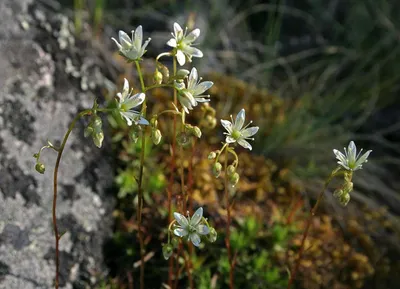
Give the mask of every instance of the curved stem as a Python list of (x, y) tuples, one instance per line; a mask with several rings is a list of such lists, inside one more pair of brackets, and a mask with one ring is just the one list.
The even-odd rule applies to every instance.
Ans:
[(72, 121), (68, 129), (68, 130), (64, 136), (62, 143), (59, 149), (55, 165), (53, 179), (53, 196), (52, 215), (53, 225), (55, 240), (55, 248), (56, 254), (55, 261), (56, 265), (55, 284), (55, 288), (58, 289), (59, 287), (59, 244), (60, 236), (58, 232), (56, 212), (57, 204), (58, 177), (58, 173), (61, 159), (63, 152), (69, 136), (75, 126), (77, 121), (83, 116), (91, 113), (91, 110), (84, 110), (77, 115)]
[[(141, 260), (140, 269), (140, 289), (144, 289), (144, 271), (145, 267), (144, 256), (145, 252), (142, 228), (142, 221), (143, 199), (143, 177), (144, 163), (146, 144), (146, 140), (145, 131), (146, 130), (142, 129), (142, 136), (141, 134), (142, 140), (141, 147), (140, 164), (138, 186), (138, 209), (137, 213), (138, 231), (138, 235), (140, 246), (140, 256)], [(140, 81), (142, 93), (146, 91), (146, 90), (139, 62), (135, 61), (136, 66)], [(141, 113), (143, 117), (146, 117), (146, 98), (143, 103)]]
[(232, 289), (234, 288), (234, 280), (233, 276), (234, 270), (234, 262), (233, 262), (231, 249), (230, 242), (230, 236), (231, 216), (230, 205), (229, 201), (228, 180), (227, 176), (228, 158), (228, 148), (229, 148), (228, 144), (225, 144), (223, 148), (225, 148), (226, 146), (225, 155), (224, 168), (225, 174), (224, 178), (225, 196), (227, 215), (226, 234), (225, 243), (227, 248), (229, 264), (230, 265), (229, 282), (229, 288)]
[(299, 268), (300, 263), (304, 252), (305, 242), (307, 238), (311, 225), (312, 219), (315, 215), (325, 192), (329, 184), (333, 178), (334, 177), (338, 174), (339, 170), (339, 168), (335, 170), (334, 170), (325, 182), (323, 188), (318, 197), (316, 202), (310, 212), (310, 214), (307, 220), (306, 227), (303, 234), (301, 244), (300, 246), (298, 258), (295, 264), (295, 266), (291, 273), (291, 275), (288, 284), (287, 289), (290, 289), (293, 282), (294, 281)]

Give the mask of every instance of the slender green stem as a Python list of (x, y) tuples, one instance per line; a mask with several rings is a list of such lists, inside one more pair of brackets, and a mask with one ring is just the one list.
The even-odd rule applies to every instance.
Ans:
[(293, 282), (294, 281), (299, 268), (300, 263), (304, 252), (305, 242), (306, 240), (311, 226), (312, 220), (316, 213), (320, 203), (327, 188), (329, 184), (334, 177), (340, 173), (340, 168), (337, 168), (337, 169), (333, 171), (326, 181), (325, 180), (324, 186), (318, 197), (316, 202), (312, 209), (311, 208), (310, 214), (307, 220), (306, 227), (303, 234), (298, 257), (293, 270), (292, 270), (288, 284), (287, 289), (290, 289)]
[[(172, 191), (174, 179), (175, 162), (176, 152), (176, 115), (174, 115), (173, 122), (172, 148), (172, 152), (170, 166), (171, 175), (170, 175), (168, 187), (168, 222), (171, 222), (172, 218)], [(173, 285), (172, 281), (174, 266), (174, 259), (172, 256), (169, 261), (168, 278), (168, 284), (171, 289)], [(173, 74), (176, 75), (177, 67), (176, 59), (177, 58), (173, 57)], [(174, 105), (177, 106), (177, 92), (175, 88), (174, 91)]]
[(91, 113), (93, 110), (84, 110), (77, 115), (72, 121), (68, 129), (68, 130), (64, 136), (62, 143), (59, 149), (56, 161), (54, 170), (53, 183), (53, 196), (52, 215), (53, 225), (55, 240), (55, 248), (56, 254), (55, 261), (56, 265), (55, 284), (55, 288), (58, 289), (59, 287), (59, 244), (60, 236), (58, 232), (56, 212), (57, 204), (58, 177), (58, 173), (61, 159), (63, 152), (69, 136), (76, 124), (79, 119), (84, 116)]
[(223, 148), (227, 147), (226, 148), (225, 152), (224, 169), (225, 173), (224, 180), (225, 198), (227, 214), (226, 234), (225, 243), (227, 248), (229, 264), (230, 265), (229, 280), (229, 288), (232, 289), (234, 288), (234, 280), (233, 276), (234, 270), (234, 263), (233, 261), (231, 248), (230, 241), (230, 234), (231, 218), (231, 214), (229, 198), (228, 183), (227, 173), (228, 161), (228, 155), (229, 145), (225, 144)]
[[(140, 289), (144, 289), (144, 268), (145, 270), (144, 256), (145, 252), (144, 247), (144, 243), (142, 229), (142, 221), (143, 199), (143, 177), (144, 163), (146, 144), (146, 140), (145, 131), (146, 130), (142, 129), (142, 142), (140, 160), (140, 164), (138, 186), (138, 209), (137, 213), (138, 231), (138, 235), (140, 246), (140, 255), (141, 259), (140, 270)], [(136, 66), (140, 81), (141, 85), (142, 92), (145, 92), (146, 88), (144, 82), (139, 62), (135, 61)], [(143, 117), (146, 117), (146, 100), (143, 101), (141, 113)]]

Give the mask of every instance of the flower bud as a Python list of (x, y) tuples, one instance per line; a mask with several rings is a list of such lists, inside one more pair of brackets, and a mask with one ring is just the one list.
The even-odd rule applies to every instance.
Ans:
[(94, 130), (91, 126), (91, 122), (84, 130), (84, 137), (86, 138), (90, 136), (90, 134), (91, 136)]
[(227, 169), (227, 172), (228, 176), (232, 176), (236, 171), (236, 169), (233, 165), (229, 165)]
[(96, 133), (93, 134), (92, 137), (94, 144), (99, 148), (101, 148), (103, 140), (104, 140), (104, 134), (101, 130), (100, 132)]
[(152, 117), (150, 120), (150, 125), (155, 128), (158, 126), (158, 121), (156, 117)]
[(160, 84), (162, 83), (163, 79), (163, 74), (157, 69), (156, 69), (153, 76), (154, 83), (159, 85)]
[(209, 153), (208, 158), (210, 160), (214, 159), (215, 157), (216, 159), (217, 154), (213, 151)]
[(222, 169), (222, 164), (218, 162), (216, 162), (213, 167), (213, 172), (214, 176), (218, 178), (221, 173)]
[(199, 127), (195, 126), (192, 131), (194, 135), (198, 138), (201, 138), (202, 133)]
[(237, 173), (232, 174), (229, 178), (229, 181), (232, 186), (235, 186), (238, 182), (240, 178), (239, 174)]
[(209, 233), (207, 236), (208, 240), (211, 242), (215, 242), (217, 239), (217, 234), (216, 230), (212, 227), (209, 227), (210, 232)]
[(157, 62), (157, 67), (158, 69), (161, 73), (163, 77), (163, 80), (166, 82), (168, 82), (169, 78), (169, 71), (167, 67), (161, 63), (159, 62)]
[(37, 164), (36, 162), (35, 169), (35, 170), (41, 174), (44, 174), (45, 170), (45, 168), (44, 164), (38, 162)]
[(167, 260), (172, 256), (173, 252), (173, 246), (170, 244), (165, 244), (162, 248), (163, 255), (165, 259), (166, 260)]
[(339, 203), (340, 202), (342, 206), (346, 206), (350, 200), (350, 194), (345, 194), (347, 193), (343, 194), (339, 199)]
[(151, 138), (154, 144), (157, 145), (160, 143), (162, 137), (161, 132), (159, 129), (155, 129), (153, 130), (152, 131)]
[(37, 159), (39, 158), (39, 154), (37, 153), (36, 153), (32, 156)]
[(189, 71), (185, 69), (180, 69), (177, 71), (176, 78), (178, 79), (182, 79), (182, 80), (186, 78), (189, 73)]

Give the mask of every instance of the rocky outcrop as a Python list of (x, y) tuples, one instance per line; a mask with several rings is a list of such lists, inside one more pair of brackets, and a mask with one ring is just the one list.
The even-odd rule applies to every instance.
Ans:
[[(43, 176), (34, 171), (35, 161), (32, 156), (48, 139), (59, 144), (72, 118), (83, 108), (91, 107), (94, 98), (100, 96), (100, 92), (111, 77), (106, 74), (110, 71), (102, 54), (90, 41), (78, 40), (74, 37), (72, 24), (66, 16), (57, 12), (53, 2), (28, 0), (1, 0), (0, 5), (0, 202), (0, 289), (52, 288), (55, 266), (54, 258), (55, 248), (51, 218), (52, 192), (52, 176), (56, 155), (53, 150), (44, 152), (42, 159), (47, 169)], [(60, 242), (61, 265), (60, 278), (61, 288), (93, 288), (100, 274), (104, 274), (103, 256), (103, 244), (111, 234), (113, 198), (107, 191), (113, 182), (112, 169), (107, 144), (99, 150), (87, 139), (83, 137), (83, 119), (71, 135), (62, 159), (59, 175), (58, 215), (60, 232), (66, 231)]]

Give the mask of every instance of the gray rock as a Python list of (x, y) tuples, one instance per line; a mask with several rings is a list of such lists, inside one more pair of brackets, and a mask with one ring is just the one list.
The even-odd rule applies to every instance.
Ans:
[[(73, 26), (69, 19), (41, 1), (25, 0), (0, 0), (0, 177), (0, 289), (52, 288), (55, 271), (55, 248), (51, 216), (53, 194), (52, 189), (53, 168), (57, 154), (50, 150), (44, 152), (41, 159), (46, 166), (45, 175), (36, 173), (33, 155), (49, 139), (56, 145), (60, 143), (72, 118), (82, 109), (91, 107), (94, 98), (100, 96), (100, 91), (108, 81), (109, 66), (99, 50), (90, 41), (78, 40), (73, 36)], [(60, 232), (67, 231), (60, 241), (60, 276), (61, 288), (93, 288), (100, 275), (106, 273), (103, 258), (103, 244), (111, 236), (113, 198), (107, 191), (113, 179), (109, 147), (106, 143), (102, 149), (97, 149), (91, 141), (82, 137), (85, 120), (81, 120), (69, 138), (62, 160), (59, 175), (59, 191), (57, 215)]]

